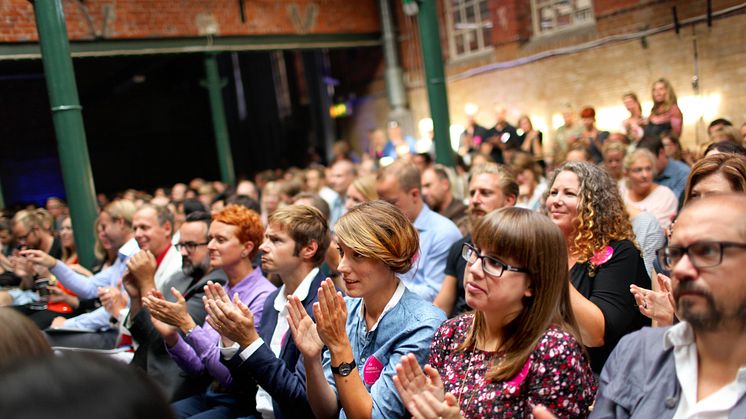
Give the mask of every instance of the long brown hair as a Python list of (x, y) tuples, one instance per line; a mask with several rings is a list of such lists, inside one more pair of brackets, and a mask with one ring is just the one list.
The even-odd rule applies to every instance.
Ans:
[(664, 85), (666, 89), (666, 96), (662, 102), (654, 102), (651, 113), (655, 115), (662, 114), (669, 111), (673, 105), (677, 105), (677, 97), (671, 84), (668, 80), (664, 78), (660, 78), (653, 83), (651, 90), (651, 97), (656, 84), (660, 83)]
[[(503, 332), (504, 338), (498, 349), (502, 356), (494, 363), (486, 375), (489, 380), (500, 381), (510, 379), (519, 373), (529, 356), (552, 323), (578, 338), (576, 322), (570, 304), (566, 243), (561, 231), (550, 219), (538, 213), (523, 208), (504, 208), (488, 214), (479, 221), (473, 231), (473, 243), (485, 253), (506, 259), (529, 270), (529, 285), (533, 296), (523, 298), (523, 307), (519, 314), (505, 326)], [(465, 340), (457, 350), (465, 351), (475, 347), (485, 334), (486, 323), (483, 312), (477, 311)]]

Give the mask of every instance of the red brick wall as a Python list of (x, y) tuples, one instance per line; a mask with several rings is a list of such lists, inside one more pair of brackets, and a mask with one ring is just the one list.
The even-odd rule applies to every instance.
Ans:
[[(213, 27), (215, 36), (344, 33), (370, 33), (380, 31), (379, 14), (376, 0), (295, 0), (287, 1), (265, 0), (244, 0), (246, 23), (240, 21), (239, 0), (87, 0), (83, 2), (63, 0), (69, 37), (73, 40), (94, 39), (94, 32), (101, 32), (104, 25), (105, 8), (110, 8), (109, 19), (104, 37), (112, 39), (192, 37), (204, 35), (207, 28)], [(5, 0), (0, 3), (0, 42), (21, 42), (37, 40), (37, 36), (32, 5), (28, 0)], [(93, 30), (79, 4), (84, 4), (93, 23)], [(306, 19), (312, 16), (315, 8), (315, 19)]]

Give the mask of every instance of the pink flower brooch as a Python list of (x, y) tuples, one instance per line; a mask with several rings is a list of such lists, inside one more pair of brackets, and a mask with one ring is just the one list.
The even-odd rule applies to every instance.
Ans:
[(589, 276), (594, 277), (596, 273), (596, 268), (601, 265), (609, 261), (612, 257), (614, 252), (612, 247), (607, 245), (601, 249), (595, 252), (589, 261)]

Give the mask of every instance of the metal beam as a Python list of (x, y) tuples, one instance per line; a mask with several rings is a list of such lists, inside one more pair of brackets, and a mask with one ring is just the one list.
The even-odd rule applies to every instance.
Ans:
[(235, 185), (235, 174), (231, 148), (226, 119), (223, 102), (222, 89), (226, 84), (225, 80), (221, 80), (217, 60), (217, 53), (206, 53), (205, 58), (206, 81), (202, 84), (207, 88), (209, 94), (209, 98), (218, 158), (222, 181), (228, 185)]
[[(160, 39), (104, 40), (86, 41), (74, 41), (70, 43), (72, 57), (87, 57), (187, 53), (219, 52), (224, 51), (256, 51), (364, 47), (381, 45), (381, 33), (364, 33), (362, 34), (316, 34), (294, 35), (203, 37)], [(40, 59), (41, 55), (38, 43), (0, 43), (0, 60), (17, 59)]]
[(94, 187), (82, 117), (82, 108), (79, 101), (61, 0), (35, 0), (34, 7), (37, 29), (41, 45), (42, 59), (58, 147), (63, 178), (72, 220), (77, 251), (81, 264), (90, 269), (95, 262), (94, 250), (95, 236), (94, 227), (97, 211)]
[(447, 166), (454, 166), (454, 154), (450, 144), (450, 136), (449, 129), (450, 123), (444, 69), (437, 14), (437, 2), (433, 0), (424, 0), (420, 3), (420, 9), (417, 16), (420, 35), (428, 98), (433, 126), (434, 138), (436, 150), (436, 161)]

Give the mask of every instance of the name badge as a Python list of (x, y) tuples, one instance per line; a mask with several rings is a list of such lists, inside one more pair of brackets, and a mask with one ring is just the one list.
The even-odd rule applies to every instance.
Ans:
[(370, 356), (364, 365), (363, 372), (363, 378), (366, 384), (371, 385), (375, 383), (379, 378), (382, 372), (383, 368), (383, 364), (374, 356)]

